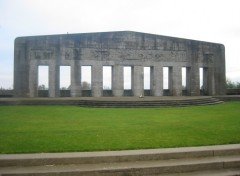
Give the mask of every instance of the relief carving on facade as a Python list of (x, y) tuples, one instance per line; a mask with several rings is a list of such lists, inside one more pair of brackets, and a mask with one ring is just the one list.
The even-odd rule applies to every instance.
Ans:
[(138, 55), (138, 57), (144, 60), (150, 60), (158, 62), (159, 61), (165, 61), (174, 60), (176, 59), (180, 61), (181, 60), (183, 60), (183, 62), (186, 58), (186, 52), (184, 51), (161, 51), (157, 50), (153, 51), (143, 51), (145, 50), (141, 51)]
[(203, 58), (203, 62), (208, 63), (213, 63), (214, 57), (212, 53), (205, 53)]
[[(152, 50), (146, 50), (116, 49), (99, 49), (89, 48), (86, 48), (82, 49), (83, 58), (89, 58), (86, 60), (93, 60), (91, 59), (102, 60), (122, 61), (127, 60), (146, 61), (148, 60), (156, 62), (166, 61), (172, 61), (174, 62), (176, 60), (180, 62), (183, 62), (187, 60), (187, 56), (186, 51), (172, 51)], [(72, 57), (71, 54), (66, 52), (67, 56), (65, 57)]]
[(95, 54), (99, 56), (97, 57), (102, 56), (100, 57), (105, 58), (109, 57), (110, 53), (109, 51), (105, 49), (106, 50), (102, 49), (100, 50), (98, 50), (94, 51), (98, 54)]
[(32, 49), (30, 52), (30, 58), (39, 59), (48, 60), (52, 58), (53, 56), (53, 50), (48, 50), (36, 49)]
[(65, 58), (67, 60), (80, 60), (81, 58), (81, 49), (79, 48), (66, 48), (64, 52)]

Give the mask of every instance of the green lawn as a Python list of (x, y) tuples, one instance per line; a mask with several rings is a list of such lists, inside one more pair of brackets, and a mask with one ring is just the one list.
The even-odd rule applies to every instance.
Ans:
[(134, 109), (120, 108), (102, 108), (82, 108), (74, 106), (0, 106), (0, 153), (22, 153), (45, 152), (87, 151), (113, 150), (174, 147), (222, 144), (240, 143), (240, 102), (228, 102), (223, 104), (210, 106), (181, 107), (175, 108), (138, 108)]

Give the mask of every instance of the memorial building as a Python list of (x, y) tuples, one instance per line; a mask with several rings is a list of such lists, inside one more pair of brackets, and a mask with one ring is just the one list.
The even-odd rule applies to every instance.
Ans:
[[(89, 33), (72, 34), (54, 35), (19, 37), (15, 39), (14, 52), (14, 89), (16, 97), (39, 97), (38, 88), (39, 66), (48, 66), (49, 70), (49, 79), (48, 97), (60, 97), (60, 67), (69, 65), (71, 74), (70, 78), (71, 82), (69, 97), (79, 97), (84, 96), (81, 84), (81, 69), (85, 66), (90, 66), (91, 70), (91, 96), (96, 97), (104, 96), (103, 81), (103, 69), (106, 65), (111, 68), (111, 96), (122, 96), (126, 95), (126, 90), (124, 90), (124, 67), (131, 67), (131, 86), (130, 95), (135, 96), (146, 95), (146, 91), (144, 91), (144, 67), (150, 68), (150, 89), (147, 95), (154, 96), (162, 96), (166, 95), (163, 85), (164, 80), (163, 71), (167, 67), (168, 75), (168, 86), (167, 95), (174, 96), (179, 96), (186, 95), (190, 96), (209, 95), (225, 95), (225, 52), (224, 45), (220, 44), (165, 36), (143, 33), (127, 31), (121, 31), (119, 32), (111, 32)], [(184, 67), (185, 72), (185, 85), (183, 89), (182, 81), (182, 71)], [(200, 76), (202, 79), (202, 86), (200, 86)], [(202, 69), (202, 77), (200, 74)]]

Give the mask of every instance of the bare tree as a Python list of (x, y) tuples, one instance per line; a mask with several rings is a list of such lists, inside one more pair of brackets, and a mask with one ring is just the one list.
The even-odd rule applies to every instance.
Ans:
[(226, 88), (231, 89), (239, 89), (240, 87), (240, 82), (232, 82), (228, 77), (226, 80)]
[(82, 91), (83, 90), (90, 90), (91, 88), (91, 84), (85, 81), (84, 80), (81, 84)]
[(103, 90), (111, 90), (110, 86), (105, 86), (104, 85)]
[(66, 87), (61, 87), (60, 90), (70, 90), (70, 86)]
[(43, 84), (38, 86), (38, 90), (47, 90), (46, 86)]

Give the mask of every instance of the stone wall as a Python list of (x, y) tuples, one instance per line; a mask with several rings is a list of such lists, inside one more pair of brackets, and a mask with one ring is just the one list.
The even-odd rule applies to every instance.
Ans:
[(227, 95), (240, 95), (240, 89), (227, 89), (226, 92)]
[(0, 89), (0, 97), (13, 97), (14, 93), (14, 91), (12, 90), (6, 90)]

